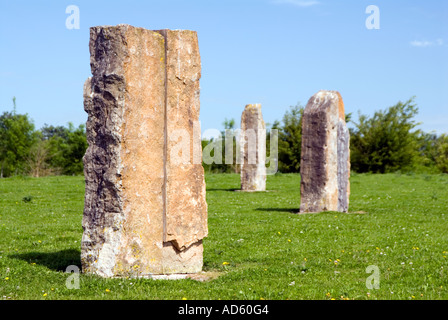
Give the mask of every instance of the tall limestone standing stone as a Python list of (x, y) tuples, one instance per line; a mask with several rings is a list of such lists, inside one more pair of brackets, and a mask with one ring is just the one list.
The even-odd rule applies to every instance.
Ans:
[[(202, 268), (202, 239), (207, 236), (207, 204), (205, 198), (205, 183), (201, 161), (193, 161), (193, 151), (188, 162), (177, 165), (175, 150), (179, 131), (192, 133), (199, 118), (199, 81), (201, 74), (201, 65), (196, 32), (183, 30), (175, 31), (166, 30), (152, 31), (127, 25), (93, 27), (90, 30), (91, 76), (84, 85), (84, 107), (88, 115), (86, 130), (89, 146), (84, 157), (86, 186), (81, 257), (83, 272), (96, 274), (105, 277), (128, 275), (144, 275), (200, 272)], [(200, 135), (185, 135), (188, 149), (200, 149)]]
[(266, 130), (265, 123), (263, 120), (260, 104), (250, 104), (245, 106), (245, 109), (242, 114), (241, 121), (240, 147), (241, 171), (241, 191), (266, 191)]
[[(164, 237), (165, 243), (171, 243), (178, 249), (182, 250), (192, 245), (207, 234), (207, 221), (205, 217), (206, 212), (204, 172), (202, 165), (202, 152), (200, 132), (200, 128), (194, 125), (199, 123), (200, 102), (199, 97), (200, 90), (199, 85), (199, 80), (201, 76), (201, 64), (196, 32), (186, 30), (161, 30), (160, 33), (165, 37), (167, 54), (166, 69), (167, 74), (166, 117), (167, 143), (166, 152), (166, 223)], [(190, 156), (185, 162), (194, 164), (184, 164), (176, 147), (181, 141), (188, 149)]]
[(338, 91), (319, 91), (309, 100), (304, 112), (302, 122), (302, 138), (301, 161), (301, 199), (300, 212), (314, 212), (331, 211), (348, 212), (350, 188), (349, 180), (350, 172), (349, 132), (346, 125), (343, 100)]

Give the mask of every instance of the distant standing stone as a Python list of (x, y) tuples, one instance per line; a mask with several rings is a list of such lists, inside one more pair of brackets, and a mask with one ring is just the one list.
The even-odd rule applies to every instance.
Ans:
[(260, 104), (248, 104), (242, 114), (241, 121), (240, 149), (241, 151), (241, 191), (266, 191), (266, 128), (263, 119)]
[(338, 91), (319, 91), (309, 100), (304, 112), (302, 122), (302, 142), (300, 171), (301, 175), (301, 199), (300, 212), (314, 212), (331, 211), (348, 212), (350, 189), (349, 179), (350, 173), (350, 156), (349, 145), (350, 137), (346, 124), (343, 100)]

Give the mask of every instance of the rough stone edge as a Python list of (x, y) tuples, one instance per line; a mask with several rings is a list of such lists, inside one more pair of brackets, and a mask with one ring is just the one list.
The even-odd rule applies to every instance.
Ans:
[[(121, 131), (122, 119), (116, 115), (121, 113), (124, 102), (123, 92), (126, 85), (123, 66), (128, 56), (125, 49), (120, 56), (124, 61), (115, 61), (115, 55), (107, 57), (108, 62), (95, 60), (97, 52), (92, 50), (98, 49), (94, 44), (100, 36), (104, 37), (109, 40), (107, 33), (108, 29), (119, 29), (115, 41), (122, 41), (130, 25), (120, 25), (120, 27), (98, 26), (90, 28), (90, 37), (89, 44), (91, 71), (92, 76), (87, 79), (84, 88), (84, 106), (88, 115), (87, 126), (94, 124), (98, 121), (95, 116), (95, 99), (107, 100), (106, 95), (113, 95), (109, 90), (116, 90), (115, 102), (109, 111), (109, 117), (106, 121), (110, 127), (118, 128), (118, 130), (103, 130), (102, 134), (110, 140), (108, 146), (104, 149), (106, 162), (102, 164), (102, 168), (109, 168), (103, 175), (103, 179), (97, 182), (93, 181), (96, 166), (93, 161), (86, 165), (86, 159), (96, 154), (93, 150), (99, 147), (96, 143), (98, 132), (90, 129), (87, 135), (89, 146), (83, 159), (85, 166), (84, 173), (86, 181), (86, 189), (93, 185), (88, 181), (94, 182), (93, 187), (107, 189), (109, 184), (115, 186), (120, 183), (121, 161), (121, 136), (114, 134)], [(99, 198), (89, 199), (86, 191), (83, 218), (83, 232), (81, 248), (81, 263), (83, 272), (91, 273), (106, 277), (113, 276), (116, 256), (122, 234), (124, 216), (121, 198), (121, 190), (112, 187), (111, 192), (116, 195), (115, 199), (118, 212), (114, 212), (110, 218), (110, 213), (105, 203), (100, 208), (100, 218), (105, 220), (101, 228), (91, 223), (87, 226), (86, 221), (87, 214), (92, 216), (92, 207), (88, 207), (94, 202), (95, 206), (99, 205)], [(100, 85), (109, 80), (109, 86)], [(89, 248), (87, 238), (93, 247)], [(94, 87), (98, 88), (100, 92), (95, 92)], [(106, 182), (101, 186), (100, 181)]]

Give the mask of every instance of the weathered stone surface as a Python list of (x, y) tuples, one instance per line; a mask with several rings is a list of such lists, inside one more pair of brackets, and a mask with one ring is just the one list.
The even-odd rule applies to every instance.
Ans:
[[(88, 116), (86, 131), (89, 147), (84, 158), (86, 187), (81, 258), (83, 271), (108, 277), (129, 274), (158, 274), (199, 272), (202, 268), (202, 240), (207, 234), (207, 206), (205, 200), (205, 185), (203, 171), (192, 165), (186, 165), (184, 170), (173, 171), (168, 155), (170, 148), (170, 127), (180, 128), (190, 121), (197, 121), (199, 116), (199, 93), (200, 61), (196, 33), (186, 32), (192, 35), (181, 44), (188, 48), (194, 48), (190, 56), (183, 54), (178, 42), (170, 40), (181, 38), (185, 31), (157, 32), (125, 25), (111, 27), (93, 27), (90, 31), (90, 44), (92, 77), (87, 80), (84, 87), (84, 106)], [(194, 85), (172, 83), (176, 76), (166, 62), (171, 59), (172, 53), (179, 53), (177, 63), (186, 66), (183, 74), (191, 75), (195, 74)], [(176, 112), (187, 118), (172, 124)], [(182, 103), (172, 105), (172, 96), (182, 97)], [(195, 58), (194, 69), (186, 60)], [(170, 202), (185, 204), (181, 209)], [(191, 145), (197, 144), (200, 140), (196, 139)], [(185, 191), (194, 187), (194, 192)]]
[(331, 211), (348, 212), (350, 188), (349, 181), (350, 170), (349, 135), (345, 121), (344, 106), (341, 95), (335, 91), (320, 91), (309, 100), (304, 112), (302, 122), (302, 139), (301, 162), (301, 199), (300, 212), (314, 212)]
[[(207, 205), (205, 199), (205, 192), (204, 173), (201, 160), (195, 161), (194, 156), (201, 155), (200, 127), (199, 133), (195, 132), (194, 123), (198, 123), (200, 107), (199, 94), (199, 80), (201, 76), (201, 64), (197, 36), (196, 32), (187, 30), (161, 30), (160, 33), (165, 37), (167, 50), (166, 61), (166, 66), (168, 88), (166, 106), (166, 134), (167, 138), (166, 171), (166, 219), (165, 242), (171, 242), (179, 250), (183, 250), (207, 235)], [(176, 147), (180, 142), (189, 148), (189, 157), (180, 162)], [(182, 139), (180, 139), (177, 133), (182, 133)], [(195, 146), (200, 148), (194, 151)]]
[(262, 117), (261, 106), (260, 104), (248, 104), (242, 114), (241, 121), (240, 149), (241, 151), (241, 190), (246, 191), (266, 191), (266, 128)]

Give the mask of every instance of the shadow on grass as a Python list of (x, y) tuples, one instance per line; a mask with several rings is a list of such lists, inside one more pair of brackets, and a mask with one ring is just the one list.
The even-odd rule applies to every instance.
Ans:
[(260, 211), (273, 212), (281, 212), (292, 213), (296, 214), (301, 210), (297, 208), (258, 208), (254, 210)]
[(232, 192), (236, 191), (241, 189), (233, 188), (221, 188), (223, 189), (217, 188), (207, 188), (206, 191), (227, 191)]
[(258, 208), (254, 210), (260, 211), (273, 212), (282, 212), (291, 213), (299, 215), (312, 214), (319, 214), (321, 215), (326, 214), (330, 215), (331, 214), (336, 214), (359, 215), (366, 214), (369, 212), (361, 211), (356, 211), (344, 212), (332, 211), (312, 212), (300, 212), (300, 209), (286, 208)]
[(52, 270), (59, 271), (65, 271), (69, 265), (75, 265), (81, 268), (80, 254), (80, 250), (76, 249), (66, 249), (61, 251), (51, 252), (32, 252), (20, 254), (16, 254), (10, 255), (11, 258), (23, 260), (30, 263), (35, 263), (46, 267)]

